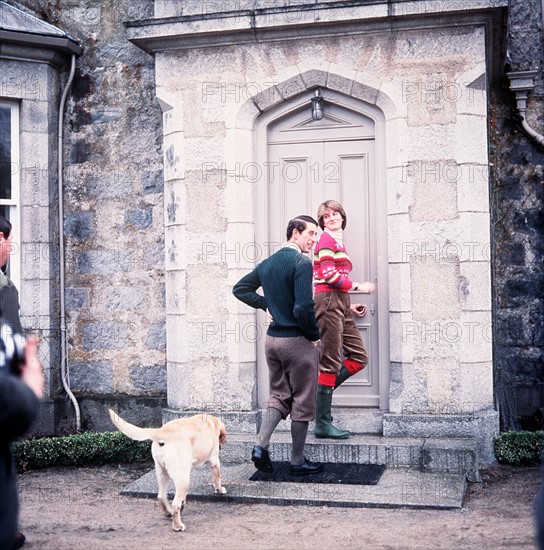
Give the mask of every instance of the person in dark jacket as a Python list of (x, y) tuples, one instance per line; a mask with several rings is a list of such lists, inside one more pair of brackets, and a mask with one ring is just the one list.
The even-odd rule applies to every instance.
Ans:
[[(267, 311), (271, 322), (267, 331), (265, 351), (269, 371), (270, 393), (261, 428), (252, 452), (252, 459), (257, 469), (267, 472), (273, 472), (273, 466), (268, 451), (271, 435), (281, 419), (291, 416), (292, 452), (290, 473), (294, 475), (317, 473), (323, 468), (321, 464), (311, 462), (304, 457), (304, 448), (309, 424), (315, 417), (315, 403), (319, 355), (319, 331), (315, 317), (312, 290), (313, 269), (311, 260), (304, 254), (311, 251), (317, 239), (317, 222), (311, 217), (303, 215), (289, 221), (286, 233), (288, 242), (239, 281), (233, 288), (233, 294), (241, 301), (254, 308)], [(264, 297), (256, 292), (259, 288), (263, 289)]]
[[(19, 303), (17, 289), (1, 269), (0, 274), (0, 337), (2, 341), (0, 349), (0, 550), (10, 550), (21, 547), (25, 541), (24, 535), (17, 531), (18, 511), (19, 507), (15, 467), (10, 447), (11, 442), (26, 432), (37, 415), (38, 400), (43, 396), (44, 382), (42, 368), (38, 358), (38, 350), (36, 340), (31, 337), (26, 340), (23, 364), (19, 365), (19, 372), (12, 372), (6, 363), (6, 356), (3, 344), (9, 342), (12, 334), (23, 334), (19, 314)], [(4, 268), (7, 264), (12, 250), (12, 227), (10, 221), (0, 215), (0, 267)]]
[(25, 362), (21, 367), (20, 376), (13, 374), (6, 368), (0, 368), (0, 496), (0, 549), (10, 550), (15, 548), (19, 508), (15, 466), (10, 447), (10, 443), (27, 431), (37, 415), (38, 400), (43, 396), (44, 381), (41, 365), (38, 358), (36, 339), (28, 338), (25, 350)]

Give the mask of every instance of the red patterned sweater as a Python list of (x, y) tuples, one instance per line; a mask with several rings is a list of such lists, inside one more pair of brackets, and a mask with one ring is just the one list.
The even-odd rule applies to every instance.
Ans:
[(315, 292), (347, 292), (351, 289), (353, 284), (348, 275), (351, 271), (353, 266), (345, 248), (338, 243), (329, 233), (323, 232), (319, 240), (314, 249), (314, 260), (313, 264)]

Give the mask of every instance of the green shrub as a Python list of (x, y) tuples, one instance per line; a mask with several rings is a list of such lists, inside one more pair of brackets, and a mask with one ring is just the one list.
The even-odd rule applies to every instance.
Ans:
[(531, 432), (527, 431), (521, 431), (517, 432), (505, 432), (494, 439), (495, 449), (495, 454), (499, 462), (514, 465), (527, 465), (540, 463), (543, 449), (543, 445), (544, 431)]
[(48, 437), (17, 441), (12, 444), (12, 448), (18, 471), (57, 466), (76, 466), (102, 464), (116, 462), (128, 463), (142, 461), (150, 458), (151, 441), (135, 441), (119, 432), (92, 433), (88, 433), (59, 437)]

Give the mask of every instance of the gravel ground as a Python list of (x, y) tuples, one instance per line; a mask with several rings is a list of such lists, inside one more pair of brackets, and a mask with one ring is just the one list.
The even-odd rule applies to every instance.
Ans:
[(315, 507), (309, 506), (273, 506), (262, 504), (238, 504), (189, 500), (183, 514), (187, 530), (182, 533), (172, 532), (170, 519), (163, 515), (154, 500), (120, 496), (119, 490), (153, 468), (152, 462), (144, 464), (77, 468), (54, 468), (24, 473), (19, 476), (21, 503), (21, 529), (27, 537), (26, 549), (136, 549), (153, 550), (178, 548), (189, 549), (315, 549), (509, 549), (536, 548), (533, 503), (541, 482), (540, 469), (536, 467), (517, 468), (498, 466), (483, 472), (483, 482), (469, 485), (463, 509), (451, 511), (400, 509)]

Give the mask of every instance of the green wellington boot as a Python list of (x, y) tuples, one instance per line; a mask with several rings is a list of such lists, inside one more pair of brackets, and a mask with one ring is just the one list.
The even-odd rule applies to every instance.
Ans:
[(316, 420), (314, 433), (316, 438), (344, 439), (350, 436), (351, 432), (337, 428), (332, 423), (331, 406), (332, 404), (333, 388), (328, 386), (318, 385), (316, 405)]

